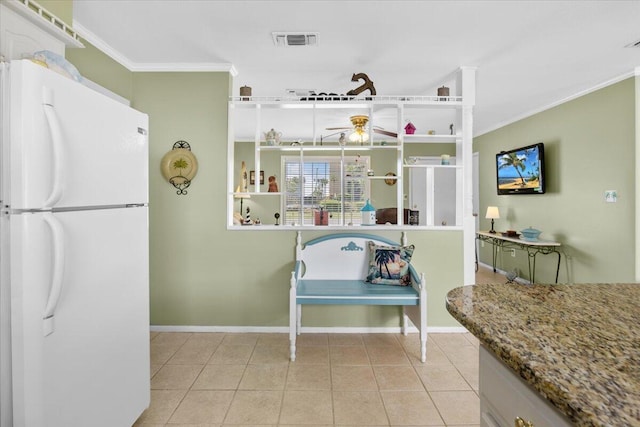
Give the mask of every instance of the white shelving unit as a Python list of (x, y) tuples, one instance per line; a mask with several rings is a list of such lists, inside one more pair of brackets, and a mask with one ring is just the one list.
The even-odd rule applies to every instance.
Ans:
[[(227, 228), (233, 230), (280, 230), (319, 229), (328, 230), (363, 229), (361, 225), (349, 225), (344, 219), (339, 225), (315, 226), (304, 218), (298, 222), (276, 225), (263, 221), (260, 226), (239, 225), (234, 219), (238, 196), (239, 160), (235, 158), (236, 144), (250, 144), (252, 155), (247, 160), (255, 172), (262, 170), (263, 156), (270, 156), (273, 165), (273, 156), (298, 156), (302, 166), (315, 156), (340, 156), (342, 160), (355, 155), (384, 155), (395, 164), (397, 224), (375, 225), (376, 229), (464, 230), (465, 234), (465, 258), (473, 259), (474, 220), (472, 213), (472, 115), (475, 102), (475, 67), (462, 67), (455, 72), (453, 95), (448, 97), (428, 96), (376, 96), (350, 97), (344, 96), (308, 99), (287, 96), (277, 97), (230, 97), (229, 101), (228, 172)], [(403, 224), (403, 208), (411, 208), (405, 199), (410, 169), (417, 167), (431, 170), (426, 174), (433, 177), (433, 171), (439, 168), (449, 168), (456, 171), (456, 224), (419, 226)], [(410, 165), (406, 159), (404, 147), (416, 144), (455, 144), (456, 165)], [(336, 133), (326, 129), (339, 123), (349, 124), (349, 117), (358, 114), (370, 117), (365, 129), (371, 138), (362, 145), (349, 142), (344, 146), (338, 145)], [(449, 123), (440, 123), (438, 132), (422, 131), (418, 134), (408, 135), (404, 133), (405, 122), (412, 117), (428, 115), (436, 120), (444, 114), (454, 124), (453, 134), (443, 134)], [(273, 204), (273, 197), (285, 197), (285, 191), (282, 187), (278, 193), (269, 193), (256, 185), (249, 188), (248, 195), (257, 200), (266, 196)], [(266, 145), (264, 135), (271, 127), (286, 134), (286, 142), (277, 146)], [(374, 133), (381, 123), (387, 131), (397, 132), (397, 138)], [(373, 183), (390, 178), (377, 172), (372, 176), (363, 176)], [(433, 212), (433, 206), (420, 206), (421, 215)], [(465, 275), (465, 282), (472, 283), (473, 270), (469, 276)], [(346, 201), (342, 201), (343, 214)], [(247, 123), (252, 130), (247, 131)], [(298, 146), (297, 141), (304, 141)], [(342, 175), (342, 186), (345, 179)]]

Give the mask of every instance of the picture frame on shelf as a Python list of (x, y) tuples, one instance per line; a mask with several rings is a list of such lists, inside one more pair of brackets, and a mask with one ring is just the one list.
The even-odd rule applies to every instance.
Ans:
[[(250, 185), (255, 185), (255, 170), (251, 170), (250, 173)], [(260, 173), (260, 185), (264, 185), (264, 171), (261, 170)]]

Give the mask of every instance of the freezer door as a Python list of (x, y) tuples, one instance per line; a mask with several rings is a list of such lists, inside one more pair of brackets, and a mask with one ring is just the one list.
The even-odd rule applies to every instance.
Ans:
[(10, 218), (11, 258), (11, 317), (13, 400), (14, 425), (28, 427), (130, 427), (149, 404), (150, 392), (148, 261), (147, 207), (54, 213), (23, 213)]
[(134, 204), (148, 203), (148, 116), (102, 95), (77, 82), (27, 60), (19, 60), (10, 62), (9, 74), (10, 118), (10, 132), (8, 153), (3, 161), (3, 177), (10, 185), (4, 199), (13, 210)]

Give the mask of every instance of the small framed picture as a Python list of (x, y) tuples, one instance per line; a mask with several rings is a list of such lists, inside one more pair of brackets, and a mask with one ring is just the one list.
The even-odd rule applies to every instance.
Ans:
[[(255, 185), (255, 172), (256, 171), (252, 170), (250, 172), (250, 185)], [(264, 185), (264, 171), (260, 171), (260, 185)]]

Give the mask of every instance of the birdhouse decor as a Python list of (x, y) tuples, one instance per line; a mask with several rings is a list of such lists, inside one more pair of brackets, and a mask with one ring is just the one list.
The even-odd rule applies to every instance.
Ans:
[(366, 203), (361, 210), (361, 225), (376, 225), (376, 211), (374, 207), (370, 203), (368, 198)]
[(416, 128), (410, 121), (405, 127), (405, 133), (408, 135), (413, 135), (415, 132)]

